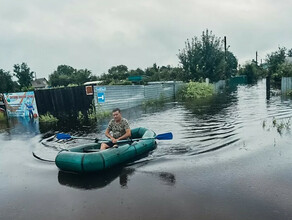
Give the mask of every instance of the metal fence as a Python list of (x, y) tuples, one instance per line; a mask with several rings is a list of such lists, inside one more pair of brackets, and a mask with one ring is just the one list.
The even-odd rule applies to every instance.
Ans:
[(282, 77), (281, 82), (281, 91), (282, 93), (286, 93), (290, 90), (292, 90), (292, 77)]
[(177, 91), (183, 84), (182, 82), (173, 82), (169, 83), (160, 83), (148, 85), (125, 85), (117, 86), (119, 85), (113, 86), (94, 86), (94, 101), (96, 107), (100, 107), (105, 110), (111, 110), (114, 108), (126, 109), (134, 107), (140, 105), (145, 101), (150, 100), (154, 100), (162, 98), (165, 99), (170, 99), (174, 98)]

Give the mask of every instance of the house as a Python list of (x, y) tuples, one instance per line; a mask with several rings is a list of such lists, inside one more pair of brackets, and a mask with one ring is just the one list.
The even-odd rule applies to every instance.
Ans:
[(41, 89), (48, 88), (48, 81), (44, 78), (38, 78), (40, 79), (36, 79), (31, 82), (33, 88), (34, 87), (36, 89)]

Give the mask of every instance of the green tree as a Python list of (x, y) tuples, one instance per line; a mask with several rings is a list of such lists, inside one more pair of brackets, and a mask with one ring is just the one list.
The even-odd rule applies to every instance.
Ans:
[(197, 81), (208, 77), (211, 81), (217, 81), (221, 79), (225, 79), (232, 75), (237, 66), (237, 60), (231, 52), (227, 51), (225, 60), (225, 54), (223, 50), (224, 44), (221, 38), (215, 36), (208, 29), (202, 33), (201, 39), (194, 37), (191, 41), (187, 39), (185, 43), (185, 48), (179, 52), (178, 57), (181, 65), (184, 70), (184, 81), (192, 80)]
[(59, 65), (55, 71), (51, 74), (49, 76), (49, 84), (54, 87), (59, 86), (67, 86), (70, 84), (83, 85), (85, 82), (90, 81), (91, 81), (91, 71), (87, 69), (82, 69), (78, 70), (70, 66), (66, 65)]
[(59, 86), (66, 86), (71, 83), (75, 83), (72, 81), (72, 77), (75, 71), (76, 71), (73, 67), (66, 65), (59, 65), (55, 71), (51, 74), (49, 76), (49, 84), (54, 87)]
[(14, 65), (14, 74), (13, 74), (18, 80), (18, 84), (20, 85), (20, 89), (25, 88), (27, 88), (31, 86), (31, 81), (33, 80), (34, 76), (34, 72), (30, 71), (30, 69), (26, 63), (22, 63), (21, 65), (17, 64)]
[(2, 93), (13, 92), (14, 90), (14, 81), (13, 83), (12, 77), (9, 72), (5, 71), (2, 69), (0, 69), (0, 93)]
[(74, 72), (72, 76), (73, 80), (74, 83), (78, 85), (82, 85), (86, 82), (90, 81), (91, 79), (91, 71), (87, 69), (81, 69), (79, 70)]
[(278, 51), (272, 52), (272, 53), (267, 55), (266, 62), (268, 66), (269, 73), (272, 74), (276, 72), (278, 67), (283, 63), (285, 62), (286, 54), (286, 48), (284, 47), (280, 48), (279, 46)]
[(285, 62), (286, 54), (286, 48), (284, 47), (280, 48), (279, 46), (278, 51), (272, 52), (272, 53), (267, 55), (266, 61), (268, 68), (268, 78), (271, 78), (274, 84), (276, 85), (280, 85), (281, 81), (281, 77), (278, 73), (278, 69), (282, 63), (283, 64)]
[(128, 71), (128, 67), (124, 65), (117, 65), (119, 66), (114, 66), (109, 69), (107, 74), (105, 73), (102, 74), (99, 78), (99, 80), (102, 80), (104, 84), (119, 84), (120, 81), (126, 81), (129, 75)]
[(226, 65), (225, 74), (225, 78), (230, 78), (232, 76), (236, 75), (237, 71), (238, 61), (236, 57), (235, 58), (234, 54), (229, 51), (226, 51)]
[(290, 49), (289, 51), (288, 49), (287, 55), (288, 57), (292, 57), (292, 49)]

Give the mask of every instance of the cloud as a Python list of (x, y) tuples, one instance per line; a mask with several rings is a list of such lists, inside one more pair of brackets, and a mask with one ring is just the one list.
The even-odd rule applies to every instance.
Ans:
[(122, 1), (114, 0), (103, 1), (89, 0), (80, 1), (74, 0), (59, 0), (44, 1), (38, 0), (16, 1), (0, 0), (0, 24), (1, 28), (0, 41), (0, 68), (12, 71), (14, 63), (27, 62), (31, 69), (37, 72), (37, 77), (47, 77), (61, 64), (66, 64), (76, 68), (86, 68), (98, 75), (106, 71), (114, 65), (125, 64), (131, 69), (148, 67), (156, 63), (160, 65), (169, 65), (177, 66), (179, 62), (177, 56), (178, 50), (183, 48), (186, 39), (201, 35), (203, 31), (207, 28), (219, 37), (227, 36), (227, 42), (231, 50), (241, 63), (254, 58), (257, 50), (260, 57), (265, 58), (266, 53), (277, 50), (278, 46), (292, 47), (291, 31), (289, 29), (290, 14), (292, 5), (289, 1), (253, 0), (242, 1), (236, 0), (224, 0), (220, 1), (212, 0), (201, 1), (193, 0), (149, 0), (145, 1), (139, 0), (126, 0)]

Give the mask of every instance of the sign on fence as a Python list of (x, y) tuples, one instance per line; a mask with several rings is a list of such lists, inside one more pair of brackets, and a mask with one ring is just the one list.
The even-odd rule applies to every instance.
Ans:
[(28, 91), (30, 92), (9, 93), (4, 94), (7, 113), (9, 117), (36, 117), (38, 116), (37, 106), (36, 105), (34, 92), (32, 91)]

